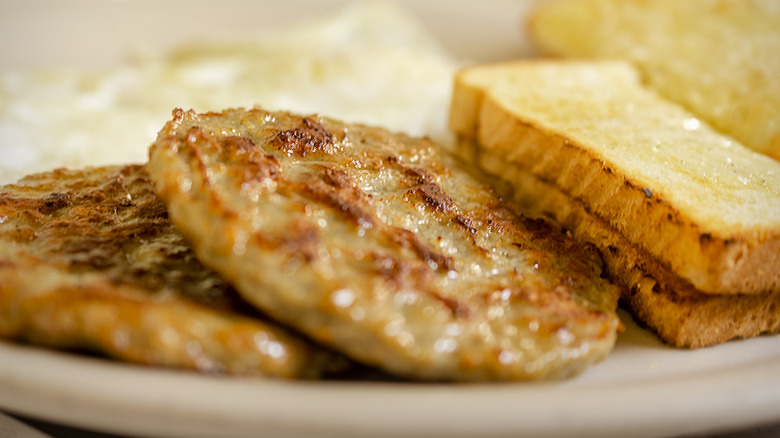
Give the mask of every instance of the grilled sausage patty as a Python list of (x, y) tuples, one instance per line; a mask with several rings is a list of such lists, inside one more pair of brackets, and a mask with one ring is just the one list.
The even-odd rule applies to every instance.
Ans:
[(354, 358), (403, 376), (425, 379), (466, 380), (541, 379), (573, 375), (606, 356), (614, 344), (619, 321), (615, 313), (618, 289), (602, 277), (599, 253), (578, 244), (548, 223), (515, 215), (488, 187), (477, 182), (460, 162), (428, 140), (391, 133), (383, 129), (344, 123), (323, 117), (268, 112), (257, 108), (201, 114), (176, 109), (150, 150), (149, 172), (178, 229), (191, 241), (200, 260), (226, 277), (249, 302), (281, 321)]
[(227, 282), (197, 261), (191, 248), (170, 223), (164, 204), (158, 199), (143, 166), (118, 166), (80, 170), (60, 170), (28, 176), (18, 183), (0, 187), (0, 337), (19, 339), (50, 346), (93, 350), (130, 362), (193, 369), (205, 372), (290, 377), (316, 377), (342, 366), (344, 359), (326, 352), (264, 318), (253, 307), (246, 304)]

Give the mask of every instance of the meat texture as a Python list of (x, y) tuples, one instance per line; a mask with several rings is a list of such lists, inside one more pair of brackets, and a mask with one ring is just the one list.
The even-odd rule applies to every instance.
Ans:
[(343, 357), (323, 350), (267, 319), (241, 299), (232, 287), (196, 259), (190, 246), (170, 223), (165, 206), (156, 195), (143, 166), (117, 166), (79, 170), (59, 170), (29, 176), (14, 184), (0, 188), (0, 336), (48, 346), (97, 352), (134, 363), (193, 369), (203, 372), (288, 377), (315, 377), (341, 369), (346, 363)]
[(620, 323), (615, 313), (619, 289), (603, 278), (600, 255), (590, 247), (582, 246), (546, 222), (516, 215), (489, 189), (469, 174), (468, 167), (428, 140), (316, 116), (303, 116), (254, 108), (201, 114), (176, 109), (150, 150), (149, 172), (178, 229), (192, 242), (199, 259), (233, 283), (243, 297), (273, 317), (354, 358), (405, 377), (441, 380), (501, 380), (557, 378), (573, 375), (605, 357), (613, 346)]

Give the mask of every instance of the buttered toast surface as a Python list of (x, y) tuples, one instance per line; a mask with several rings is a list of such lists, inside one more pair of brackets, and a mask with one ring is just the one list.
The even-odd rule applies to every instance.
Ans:
[(554, 184), (569, 196), (582, 202), (635, 245), (641, 247), (703, 293), (763, 293), (780, 288), (780, 162), (749, 150), (733, 139), (719, 133), (688, 112), (642, 87), (635, 69), (623, 62), (554, 62), (519, 62), (466, 69), (457, 76), (451, 116), (452, 127), (460, 136), (478, 141), (480, 147), (500, 155), (541, 179)]
[(780, 163), (741, 146), (735, 139), (722, 135), (691, 114), (641, 86), (636, 70), (624, 62), (525, 61), (468, 68), (457, 75), (450, 124), (459, 136), (460, 149), (488, 173), (507, 184), (502, 184), (527, 211), (556, 220), (580, 239), (597, 245), (601, 250), (611, 276), (627, 288), (622, 300), (641, 321), (672, 345), (697, 347), (780, 330), (780, 287), (777, 282), (780, 269)]
[(568, 0), (553, 2), (541, 2), (531, 15), (527, 28), (529, 37), (541, 53), (566, 57), (596, 59), (626, 59), (638, 66), (645, 82), (666, 97), (699, 115), (717, 129), (735, 137), (747, 147), (780, 159), (780, 58), (780, 9), (774, 0), (721, 0), (715, 1), (637, 0)]
[[(751, 294), (708, 294), (702, 293), (615, 231), (602, 219), (588, 210), (584, 204), (566, 195), (553, 185), (538, 178), (498, 155), (482, 151), (474, 142), (460, 141), (460, 149), (489, 174), (496, 176), (492, 182), (511, 198), (525, 213), (552, 219), (568, 229), (579, 239), (596, 245), (601, 251), (609, 276), (626, 288), (621, 300), (642, 324), (650, 328), (666, 343), (679, 347), (699, 347), (721, 343), (734, 338), (744, 338), (763, 333), (777, 333), (780, 329), (780, 291)], [(514, 191), (507, 187), (519, 188)]]

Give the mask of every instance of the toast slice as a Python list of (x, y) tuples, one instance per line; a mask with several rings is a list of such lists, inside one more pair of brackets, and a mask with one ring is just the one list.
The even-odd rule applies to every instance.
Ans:
[(780, 58), (780, 10), (774, 0), (720, 0), (716, 1), (638, 0), (568, 0), (555, 2), (545, 2), (532, 13), (528, 26), (529, 37), (542, 53), (567, 57), (627, 59), (639, 66), (645, 82), (669, 99), (682, 105), (718, 129), (731, 135), (750, 148), (780, 159)]
[(642, 87), (636, 70), (625, 62), (574, 62), (529, 61), (475, 67), (462, 71), (456, 78), (450, 124), (458, 135), (461, 150), (490, 174), (506, 182), (514, 197), (537, 214), (553, 217), (577, 237), (601, 248), (610, 274), (627, 287), (623, 299), (638, 318), (659, 333), (666, 342), (676, 345), (702, 346), (780, 329), (778, 302), (780, 287), (780, 163), (751, 151), (715, 131), (689, 113)]
[(518, 205), (524, 213), (554, 221), (566, 228), (578, 239), (595, 244), (602, 253), (608, 276), (626, 287), (620, 303), (632, 312), (636, 319), (656, 333), (666, 343), (674, 346), (695, 348), (721, 343), (734, 338), (745, 338), (764, 333), (780, 333), (780, 292), (753, 294), (703, 294), (631, 243), (619, 233), (614, 232), (604, 220), (589, 211), (583, 203), (569, 197), (552, 184), (545, 182), (496, 154), (483, 153), (474, 142), (462, 139), (458, 144), (460, 151), (491, 176), (491, 183)]

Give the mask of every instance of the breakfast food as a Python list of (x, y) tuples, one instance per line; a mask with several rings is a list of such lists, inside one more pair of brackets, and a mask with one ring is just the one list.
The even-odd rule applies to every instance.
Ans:
[(638, 66), (646, 83), (668, 98), (682, 105), (719, 130), (733, 136), (748, 147), (780, 160), (780, 80), (780, 31), (780, 10), (774, 0), (717, 0), (695, 1), (660, 0), (567, 0), (542, 3), (532, 14), (528, 25), (529, 35), (542, 53), (577, 58), (608, 58), (629, 60)]
[(600, 247), (610, 275), (627, 288), (622, 298), (636, 317), (672, 345), (696, 347), (720, 343), (731, 338), (780, 332), (780, 162), (751, 151), (714, 130), (688, 112), (642, 87), (636, 70), (624, 62), (527, 61), (474, 67), (464, 70), (456, 78), (450, 123), (460, 138), (460, 144), (484, 170), (508, 184), (519, 202), (537, 214), (554, 218), (580, 239)]
[(180, 234), (174, 229), (143, 167), (134, 165), (72, 170), (60, 169), (27, 177), (14, 184), (0, 187), (0, 337), (60, 348), (94, 351), (133, 363), (192, 369), (202, 372), (299, 378), (312, 378), (344, 369), (347, 362), (342, 356), (326, 351), (268, 320), (244, 302), (225, 281), (199, 263)]
[(347, 121), (376, 124), (413, 135), (426, 135), (439, 142), (451, 141), (446, 122), (452, 79), (457, 64), (410, 12), (395, 4), (384, 2), (356, 2), (340, 10), (311, 19), (300, 18), (282, 23), (267, 23), (257, 27), (259, 34), (189, 41), (165, 51), (132, 52), (129, 61), (105, 68), (57, 68), (42, 70), (0, 70), (0, 144), (3, 148), (0, 163), (0, 184), (11, 183), (28, 174), (60, 167), (74, 168), (146, 161), (148, 147), (173, 107), (179, 106), (204, 111), (263, 103), (265, 108), (322, 113)]
[(295, 327), (313, 339), (368, 364), (405, 377), (442, 380), (497, 380), (554, 378), (573, 375), (606, 356), (614, 344), (619, 321), (615, 313), (619, 289), (601, 277), (601, 264), (597, 251), (579, 244), (543, 220), (532, 220), (515, 214), (485, 186), (477, 182), (454, 157), (428, 140), (317, 116), (303, 116), (254, 108), (201, 114), (176, 110), (151, 147), (148, 170), (177, 228), (191, 241), (199, 259), (234, 284), (244, 298), (278, 320)]
[[(419, 379), (468, 380), (544, 379), (571, 376), (606, 356), (615, 342), (617, 289), (606, 275), (625, 286), (621, 299), (637, 318), (673, 345), (696, 347), (780, 330), (776, 226), (761, 227), (777, 214), (776, 192), (761, 192), (761, 186), (775, 187), (777, 172), (743, 151), (727, 137), (714, 138), (706, 124), (677, 109), (653, 113), (657, 100), (634, 90), (637, 74), (618, 64), (540, 75), (557, 84), (538, 88), (552, 103), (537, 114), (545, 123), (570, 110), (563, 125), (548, 126), (536, 120), (516, 132), (518, 117), (488, 93), (506, 97), (540, 78), (513, 83), (500, 73), (459, 87), (453, 116), (462, 126), (459, 144), (474, 160), (462, 164), (427, 141), (351, 123), (369, 122), (448, 143), (443, 122), (455, 63), (411, 21), (388, 6), (375, 4), (250, 40), (200, 42), (105, 71), (0, 72), (0, 141), (6, 148), (0, 167), (0, 183), (48, 167), (138, 161), (173, 104), (207, 110), (262, 102), (265, 107), (327, 114), (347, 121), (253, 109), (200, 114), (177, 111), (152, 150), (154, 177), (180, 228), (175, 229), (141, 166), (49, 172), (3, 188), (0, 197), (0, 336), (63, 348), (88, 349), (133, 362), (218, 372), (307, 378), (340, 371), (348, 361), (330, 348), (403, 377)], [(574, 7), (605, 12), (592, 34), (578, 34), (591, 15), (567, 16), (568, 1), (539, 8), (530, 27), (535, 40), (547, 53), (569, 56), (617, 56), (632, 59), (648, 83), (764, 152), (776, 150), (777, 136), (766, 116), (778, 113), (773, 99), (775, 60), (764, 53), (775, 41), (763, 38), (752, 59), (733, 49), (726, 65), (760, 65), (760, 70), (709, 68), (710, 56), (690, 56), (690, 45), (705, 45), (710, 31), (690, 34), (676, 23), (663, 28), (668, 35), (689, 35), (678, 53), (676, 38), (654, 39), (661, 46), (646, 46), (646, 32), (665, 16), (648, 3), (627, 1), (618, 5), (585, 1)], [(567, 133), (591, 122), (617, 149), (653, 137), (652, 154), (619, 153), (619, 160), (592, 159), (579, 147), (605, 143)], [(624, 121), (604, 121), (593, 103), (616, 93), (632, 96), (621, 115), (650, 116), (646, 132)], [(523, 205), (520, 216), (469, 175), (474, 162), (501, 179), (496, 185)], [(724, 20), (726, 51), (737, 39), (726, 15), (706, 3), (700, 12)], [(255, 306), (303, 332), (309, 341), (264, 318)], [(662, 1), (657, 3), (684, 18), (694, 7)], [(567, 108), (570, 95), (597, 94), (588, 104)], [(678, 150), (681, 136), (681, 125), (696, 152)], [(547, 141), (563, 131), (569, 140), (562, 146)], [(666, 67), (671, 55), (682, 61), (680, 69)], [(651, 23), (633, 22), (631, 7)], [(760, 19), (748, 39), (766, 31)], [(648, 169), (647, 155), (664, 162)], [(205, 269), (181, 233), (194, 243)], [(620, 27), (623, 38), (603, 36)], [(743, 8), (727, 0), (719, 8)], [(745, 89), (731, 89), (734, 76)], [(521, 217), (530, 212), (544, 221)], [(545, 219), (564, 225), (562, 232)]]

